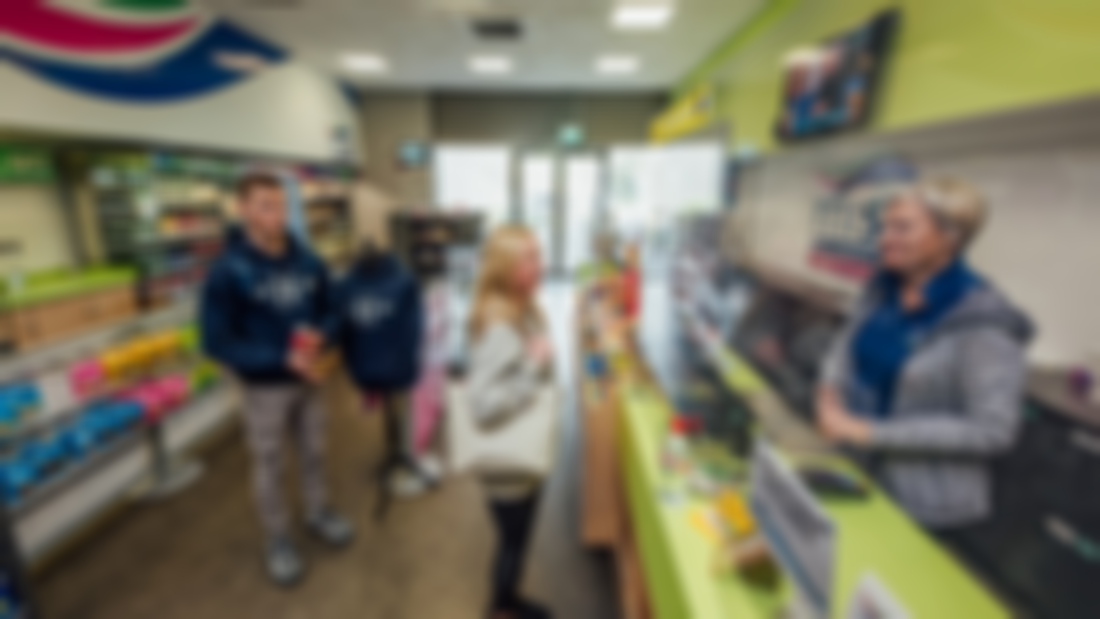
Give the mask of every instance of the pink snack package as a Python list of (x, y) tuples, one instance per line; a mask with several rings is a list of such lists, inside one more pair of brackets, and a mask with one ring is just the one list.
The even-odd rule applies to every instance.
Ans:
[(69, 380), (72, 391), (79, 398), (84, 399), (94, 395), (106, 384), (106, 372), (102, 364), (96, 359), (79, 362), (69, 370)]
[(124, 392), (121, 397), (126, 400), (136, 402), (143, 410), (145, 421), (148, 423), (153, 423), (159, 420), (162, 415), (162, 407), (160, 395), (157, 390), (153, 389), (148, 385), (142, 385)]
[(168, 376), (159, 381), (158, 387), (167, 408), (172, 409), (177, 408), (186, 402), (190, 389), (190, 384), (188, 379), (183, 376)]

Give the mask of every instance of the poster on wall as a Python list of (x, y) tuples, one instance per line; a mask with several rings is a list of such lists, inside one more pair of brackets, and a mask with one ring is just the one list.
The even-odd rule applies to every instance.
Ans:
[(785, 141), (801, 140), (862, 126), (870, 118), (878, 84), (881, 79), (899, 21), (899, 11), (891, 10), (880, 14), (857, 28), (818, 45), (792, 50), (784, 60), (786, 72), (782, 97), (782, 110), (776, 128), (778, 139)]
[(816, 269), (853, 281), (863, 282), (874, 273), (876, 266), (877, 242), (880, 230), (881, 212), (904, 186), (917, 179), (917, 171), (914, 165), (904, 158), (891, 155), (874, 158), (846, 169), (823, 172), (820, 176), (822, 190), (814, 205), (812, 232), (813, 236), (809, 263)]

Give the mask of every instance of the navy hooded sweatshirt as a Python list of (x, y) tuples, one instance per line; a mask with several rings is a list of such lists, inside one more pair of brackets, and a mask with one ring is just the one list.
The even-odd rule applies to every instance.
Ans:
[(247, 383), (292, 383), (301, 380), (286, 364), (294, 332), (298, 327), (307, 326), (321, 331), (330, 339), (333, 326), (329, 306), (331, 291), (326, 266), (314, 253), (291, 235), (285, 253), (278, 258), (265, 254), (251, 244), (241, 229), (233, 228), (229, 234), (226, 249), (212, 267), (202, 292), (200, 315), (203, 347), (207, 354), (233, 371)]
[(420, 374), (421, 349), (425, 322), (422, 297), (418, 283), (409, 271), (390, 255), (375, 255), (359, 261), (335, 287), (334, 303), (338, 317), (336, 338), (342, 350), (345, 363), (355, 383), (365, 391), (389, 392), (408, 389), (416, 383)]

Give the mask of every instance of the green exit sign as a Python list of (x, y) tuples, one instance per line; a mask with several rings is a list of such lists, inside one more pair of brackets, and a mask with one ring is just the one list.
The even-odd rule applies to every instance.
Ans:
[(565, 148), (578, 148), (584, 145), (586, 138), (585, 130), (583, 126), (575, 123), (567, 123), (558, 128), (558, 141), (559, 145)]
[(43, 148), (30, 146), (0, 145), (0, 183), (7, 184), (44, 184), (53, 182), (55, 178), (55, 172), (52, 159), (49, 152)]

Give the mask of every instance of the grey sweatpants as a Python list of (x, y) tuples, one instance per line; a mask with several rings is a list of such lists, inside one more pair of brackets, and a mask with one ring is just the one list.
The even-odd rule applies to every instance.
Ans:
[(253, 484), (260, 520), (268, 536), (285, 536), (289, 534), (291, 517), (283, 492), (283, 487), (288, 451), (286, 444), (287, 438), (297, 449), (307, 513), (307, 517), (320, 513), (330, 505), (324, 464), (326, 426), (321, 389), (313, 385), (245, 385), (244, 417), (247, 439), (253, 460)]

